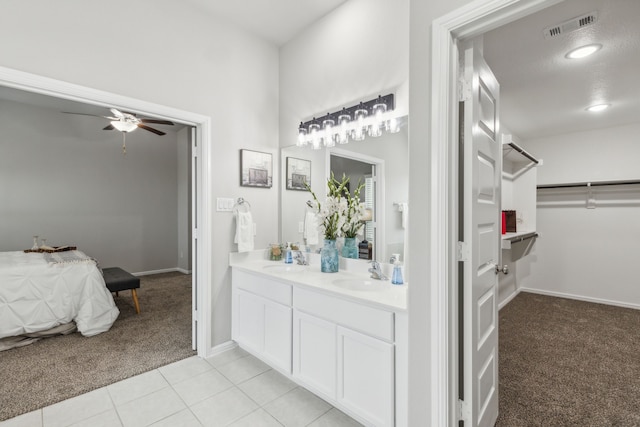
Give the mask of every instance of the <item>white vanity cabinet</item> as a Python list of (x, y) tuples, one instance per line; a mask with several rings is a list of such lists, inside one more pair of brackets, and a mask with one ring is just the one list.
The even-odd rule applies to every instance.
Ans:
[[(287, 280), (261, 273), (258, 267), (241, 269), (233, 267), (232, 275), (233, 292), (232, 337), (243, 348), (285, 374), (295, 381), (367, 426), (386, 427), (407, 427), (406, 413), (408, 373), (407, 368), (407, 318), (405, 310), (394, 305), (371, 302), (372, 295), (363, 298), (328, 290), (329, 285), (305, 284), (305, 280), (309, 282), (332, 279), (336, 276), (288, 275)], [(392, 302), (396, 298), (404, 300), (405, 293), (390, 287), (388, 297)]]
[(292, 365), (291, 357), (292, 351), (292, 286), (261, 276), (235, 270), (233, 274), (233, 283), (232, 300), (233, 307), (232, 338), (246, 349), (280, 370), (290, 374)]
[(394, 313), (311, 290), (294, 288), (294, 303), (293, 376), (312, 391), (352, 411), (374, 426), (394, 426), (395, 380)]

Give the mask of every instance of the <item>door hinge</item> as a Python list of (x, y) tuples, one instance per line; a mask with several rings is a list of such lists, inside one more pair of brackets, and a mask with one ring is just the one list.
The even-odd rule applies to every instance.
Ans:
[(458, 100), (461, 102), (467, 101), (471, 99), (472, 93), (471, 86), (466, 80), (463, 76), (458, 79)]
[(464, 242), (457, 242), (457, 248), (456, 255), (457, 261), (461, 261), (465, 262), (470, 260), (470, 256), (469, 245)]
[(471, 416), (469, 404), (464, 401), (458, 399), (456, 407), (457, 414), (457, 418), (460, 422), (460, 420), (465, 421), (465, 426), (468, 420), (470, 420)]
[(199, 238), (199, 232), (198, 228), (194, 228), (193, 230), (192, 237), (193, 239), (198, 240)]

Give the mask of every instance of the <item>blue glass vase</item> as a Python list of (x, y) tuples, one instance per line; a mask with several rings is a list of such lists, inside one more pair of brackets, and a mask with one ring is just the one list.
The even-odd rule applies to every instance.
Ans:
[(347, 258), (358, 259), (359, 253), (358, 247), (356, 245), (356, 238), (344, 237), (344, 245), (342, 249), (342, 257)]
[(336, 241), (329, 239), (325, 239), (323, 248), (321, 250), (321, 271), (324, 272), (331, 273), (338, 272), (339, 266), (339, 254), (338, 250), (336, 246)]

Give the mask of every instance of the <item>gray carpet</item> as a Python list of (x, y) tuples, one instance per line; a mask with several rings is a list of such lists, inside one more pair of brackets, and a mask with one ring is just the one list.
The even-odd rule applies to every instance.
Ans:
[(176, 272), (141, 277), (141, 288), (137, 291), (142, 314), (136, 315), (130, 291), (124, 291), (114, 298), (121, 313), (110, 330), (93, 337), (84, 337), (77, 333), (65, 336), (44, 339), (28, 346), (0, 352), (0, 421), (64, 400), (196, 354), (191, 349), (191, 276)]
[(521, 293), (500, 311), (499, 348), (500, 394), (498, 427), (535, 426), (640, 426), (640, 310), (636, 310), (526, 293)]

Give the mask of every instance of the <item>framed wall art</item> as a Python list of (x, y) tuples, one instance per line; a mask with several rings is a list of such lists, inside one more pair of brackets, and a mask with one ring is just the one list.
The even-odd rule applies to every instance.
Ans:
[(273, 154), (243, 149), (241, 149), (241, 186), (269, 188), (272, 187), (272, 155)]
[(286, 190), (298, 190), (307, 191), (305, 183), (310, 186), (311, 184), (311, 161), (307, 160), (290, 157), (286, 157)]

